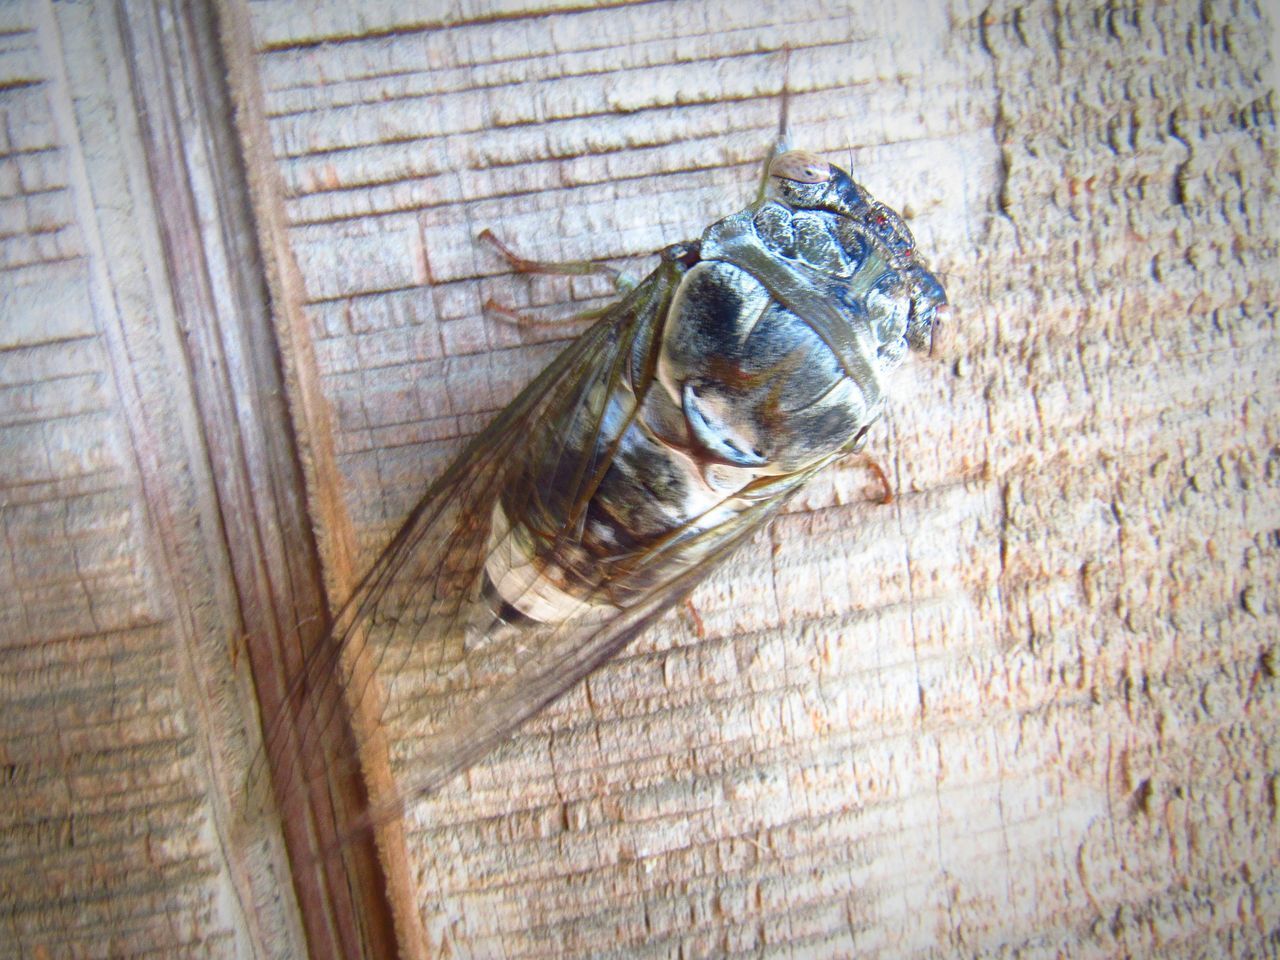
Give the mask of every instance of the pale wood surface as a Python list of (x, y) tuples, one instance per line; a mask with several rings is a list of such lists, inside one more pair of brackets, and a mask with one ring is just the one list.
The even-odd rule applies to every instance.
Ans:
[(302, 342), (295, 387), (313, 486), (339, 508), (317, 517), (332, 590), (341, 596), (448, 458), (546, 361), (567, 330), (517, 330), (480, 310), (489, 295), (513, 305), (561, 304), (599, 289), (514, 278), (474, 236), (488, 225), (535, 258), (607, 257), (642, 270), (646, 252), (696, 233), (746, 199), (776, 120), (787, 46), (794, 140), (843, 160), (878, 197), (907, 210), (921, 246), (945, 275), (958, 315), (946, 359), (917, 364), (871, 448), (884, 459), (900, 496), (888, 509), (866, 502), (867, 476), (852, 466), (831, 472), (791, 513), (694, 596), (706, 635), (674, 616), (525, 730), (509, 747), (409, 814), (410, 952), (474, 956), (796, 955), (1249, 956), (1278, 949), (1275, 703), (1277, 540), (1274, 98), (1265, 68), (1269, 27), (1250, 4), (1085, 10), (909, 2), (869, 17), (852, 4), (638, 3), (544, 16), (546, 5), (472, 4), (447, 16), (431, 5), (249, 4), (277, 204), (284, 209), (275, 250), (299, 280), (280, 307), (289, 337)]
[[(127, 21), (114, 3), (55, 4), (35, 1), (0, 5), (0, 533), (0, 957), (298, 957), (307, 949), (287, 863), (274, 821), (246, 822), (243, 793), (258, 726), (245, 639), (271, 618), (270, 597), (255, 612), (252, 588), (236, 584), (255, 517), (221, 512), (219, 489), (244, 478), (251, 459), (232, 448), (253, 442), (218, 405), (253, 378), (233, 340), (257, 269), (241, 262), (252, 227), (227, 215), (245, 188), (223, 201), (229, 129), (221, 146), (205, 115), (216, 100), (199, 80), (214, 34), (198, 49), (164, 5), (138, 7)], [(284, 524), (266, 489), (256, 490), (259, 511)], [(257, 400), (252, 426), (270, 424), (270, 401)], [(286, 564), (272, 569), (279, 592), (288, 593)], [(306, 607), (295, 589), (290, 618)]]
[[(552, 5), (224, 2), (224, 41), (311, 512), (331, 602), (340, 602), (436, 472), (550, 358), (571, 329), (513, 327), (482, 312), (486, 298), (559, 310), (604, 292), (597, 284), (516, 278), (474, 236), (490, 226), (531, 257), (608, 257), (639, 272), (662, 244), (690, 237), (747, 199), (777, 118), (786, 46), (795, 142), (843, 161), (876, 196), (905, 211), (957, 307), (951, 342), (936, 361), (916, 361), (872, 444), (899, 493), (889, 508), (870, 503), (875, 481), (853, 464), (834, 470), (693, 598), (696, 611), (670, 617), (473, 771), (407, 813), (403, 838), (382, 851), (405, 956), (1275, 956), (1280, 950), (1276, 673), (1280, 535), (1274, 78), (1266, 60), (1273, 27), (1251, 4), (1084, 8), (903, 2), (874, 15), (853, 4), (636, 3), (547, 14)], [(101, 83), (122, 28), (77, 6), (35, 5), (34, 45), (63, 36), (66, 77), (52, 79), (20, 59), (4, 89), (6, 147), (5, 228), (4, 395), (4, 757), (0, 930), (27, 955), (243, 954), (297, 929), (286, 904), (235, 911), (260, 896), (242, 867), (284, 869), (280, 859), (247, 860), (214, 826), (243, 806), (217, 748), (245, 721), (194, 696), (237, 620), (229, 597), (231, 560), (203, 541), (218, 524), (199, 521), (218, 498), (183, 434), (211, 408), (191, 399), (175, 345), (138, 349), (161, 309), (128, 259), (158, 231), (108, 172), (131, 168), (126, 82)], [(85, 845), (78, 830), (102, 824), (108, 839)]]

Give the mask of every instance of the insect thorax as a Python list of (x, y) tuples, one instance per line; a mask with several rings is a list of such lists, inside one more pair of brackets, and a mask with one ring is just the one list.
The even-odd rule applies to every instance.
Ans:
[[(913, 244), (897, 216), (859, 193), (842, 209), (812, 208), (793, 198), (763, 200), (709, 227), (677, 274), (651, 275), (643, 284), (673, 284), (664, 309), (631, 333), (632, 355), (606, 387), (595, 388), (548, 428), (556, 438), (522, 468), (527, 495), (496, 507), (486, 574), (501, 598), (522, 614), (547, 623), (568, 616), (585, 603), (626, 605), (628, 598), (700, 562), (744, 516), (758, 514), (762, 497), (780, 498), (818, 466), (846, 453), (883, 410), (883, 380), (900, 364), (928, 312), (944, 300), (936, 280), (914, 261)], [(608, 464), (597, 476), (579, 464)]]

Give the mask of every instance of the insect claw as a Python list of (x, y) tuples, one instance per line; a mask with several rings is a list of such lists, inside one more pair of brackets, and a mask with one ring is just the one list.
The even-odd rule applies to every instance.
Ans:
[(483, 311), (499, 319), (517, 326), (537, 326), (545, 324), (514, 309), (505, 305), (491, 297), (486, 299), (483, 305)]
[(536, 272), (536, 262), (522, 257), (517, 254), (494, 234), (487, 226), (477, 236), (478, 240), (490, 243), (516, 272)]
[(705, 625), (696, 607), (691, 599), (686, 598), (684, 602), (686, 608), (692, 619), (696, 637), (701, 641), (706, 639)]
[(882, 466), (868, 454), (861, 454), (865, 460), (867, 467), (876, 477), (880, 483), (883, 492), (878, 505), (885, 506), (894, 503), (895, 495), (891, 482)]

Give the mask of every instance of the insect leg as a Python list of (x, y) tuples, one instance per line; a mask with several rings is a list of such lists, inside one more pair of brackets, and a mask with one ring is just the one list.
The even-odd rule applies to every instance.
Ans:
[(696, 607), (691, 598), (685, 597), (684, 605), (692, 621), (697, 639), (701, 641), (706, 639), (705, 625)]
[(555, 262), (531, 260), (520, 256), (494, 234), (489, 228), (484, 228), (477, 238), (493, 245), (514, 270), (523, 273), (533, 273), (569, 275), (576, 276), (603, 275), (611, 279), (619, 291), (626, 292), (635, 286), (635, 280), (610, 266), (592, 261), (577, 261)]
[(497, 318), (521, 327), (546, 327), (559, 326), (569, 323), (593, 321), (603, 316), (613, 308), (614, 304), (610, 303), (566, 316), (543, 320), (520, 312), (499, 302), (490, 296), (483, 305), (484, 310)]
[[(484, 228), (477, 238), (490, 243), (515, 271), (523, 273), (579, 276), (600, 275), (609, 277), (618, 291), (627, 292), (636, 286), (634, 279), (607, 265), (590, 261), (551, 262), (534, 260), (522, 257), (496, 236), (489, 228)], [(542, 327), (557, 326), (567, 323), (594, 321), (603, 316), (613, 307), (611, 303), (563, 317), (545, 320), (530, 316), (505, 305), (489, 297), (484, 304), (484, 310), (498, 318), (522, 327)]]
[(880, 463), (868, 454), (864, 452), (857, 455), (863, 459), (867, 467), (876, 477), (882, 488), (882, 495), (879, 504), (883, 506), (893, 503), (895, 496), (892, 484)]

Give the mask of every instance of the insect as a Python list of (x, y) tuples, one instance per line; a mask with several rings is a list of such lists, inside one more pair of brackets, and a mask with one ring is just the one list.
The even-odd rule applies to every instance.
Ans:
[(804, 482), (832, 462), (858, 449), (884, 408), (884, 384), (911, 349), (926, 349), (946, 307), (944, 288), (917, 258), (912, 235), (897, 214), (868, 195), (846, 172), (810, 153), (777, 149), (755, 202), (706, 228), (699, 239), (666, 247), (656, 269), (613, 305), (477, 436), (427, 492), (335, 621), (332, 650), (310, 666), (311, 729), (323, 728), (342, 699), (364, 717), (362, 730), (387, 735), (397, 791), (368, 814), (373, 822), (472, 764), (688, 594), (720, 561), (769, 521)]

